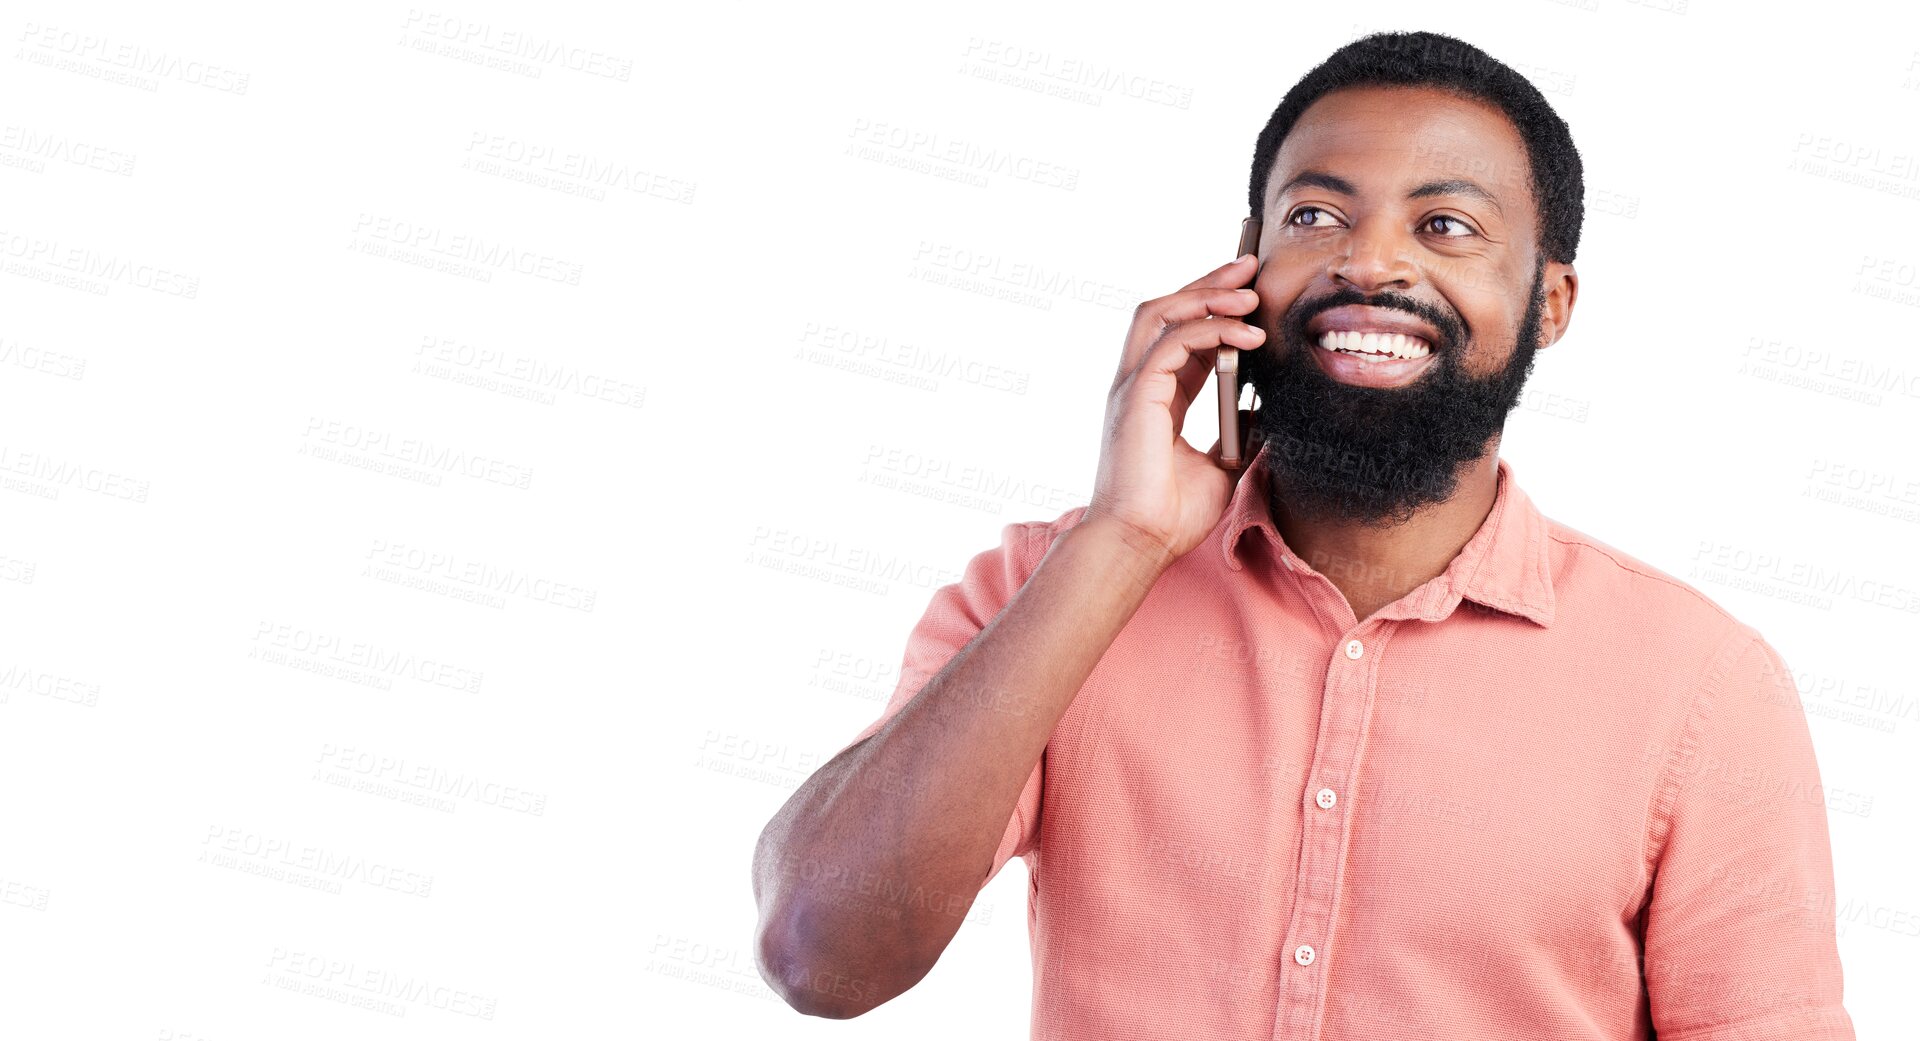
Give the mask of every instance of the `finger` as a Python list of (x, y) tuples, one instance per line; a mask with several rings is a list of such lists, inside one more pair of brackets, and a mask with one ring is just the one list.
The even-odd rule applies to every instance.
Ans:
[[(1265, 343), (1266, 333), (1263, 328), (1237, 320), (1221, 318), (1203, 318), (1173, 324), (1167, 327), (1140, 361), (1139, 372), (1145, 372), (1152, 368), (1155, 354), (1169, 349), (1180, 351), (1181, 356), (1161, 363), (1161, 370), (1176, 375), (1186, 370), (1190, 362), (1203, 363), (1210, 372), (1215, 348), (1223, 346), (1244, 350), (1256, 349)], [(1199, 378), (1189, 373), (1190, 384), (1197, 395)]]
[(1258, 266), (1255, 260), (1249, 260), (1251, 253), (1236, 258), (1183, 287), (1183, 290), (1188, 290), (1213, 287), (1225, 287), (1229, 288), (1247, 285), (1252, 281)]
[[(1219, 347), (1195, 351), (1176, 376), (1179, 389), (1172, 406), (1175, 430), (1182, 429), (1187, 410), (1205, 389), (1211, 376), (1216, 372), (1215, 364)], [(1240, 409), (1243, 420), (1240, 430), (1244, 433), (1248, 428), (1243, 419), (1252, 414), (1249, 410)], [(1233, 375), (1227, 379), (1237, 379)]]
[[(1265, 338), (1262, 330), (1243, 322), (1220, 320), (1196, 320), (1172, 326), (1147, 354), (1139, 370), (1130, 376), (1131, 392), (1145, 394), (1147, 401), (1166, 407), (1175, 415), (1174, 431), (1178, 434), (1187, 406), (1197, 394), (1197, 388), (1183, 395), (1180, 374), (1185, 371), (1190, 382), (1204, 385), (1206, 372), (1211, 368), (1215, 348), (1223, 345), (1245, 350), (1258, 348)], [(1188, 366), (1199, 366), (1198, 373)]]
[(1249, 288), (1211, 287), (1199, 289), (1188, 289), (1144, 302), (1137, 307), (1127, 337), (1121, 365), (1122, 371), (1129, 372), (1136, 368), (1147, 350), (1163, 335), (1167, 327), (1182, 322), (1217, 316), (1235, 319), (1252, 313), (1260, 304), (1258, 294)]
[(1188, 408), (1204, 391), (1214, 371), (1219, 348), (1207, 348), (1194, 351), (1176, 375), (1178, 391), (1173, 402), (1174, 425), (1176, 429), (1180, 429)]
[(1123, 374), (1133, 371), (1144, 353), (1157, 338), (1166, 325), (1211, 314), (1246, 315), (1258, 306), (1259, 298), (1250, 287), (1258, 272), (1258, 260), (1247, 254), (1217, 268), (1173, 293), (1145, 301), (1136, 307), (1128, 332), (1119, 371)]

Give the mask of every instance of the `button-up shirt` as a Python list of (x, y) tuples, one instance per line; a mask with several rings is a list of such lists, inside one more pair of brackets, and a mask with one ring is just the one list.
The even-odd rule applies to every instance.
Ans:
[[(1528, 1038), (1690, 1041), (1853, 1039), (1836, 940), (1827, 808), (1808, 726), (1790, 671), (1760, 634), (1687, 584), (1538, 512), (1501, 459), (1492, 510), (1443, 572), (1361, 621), (1332, 580), (1343, 562), (1302, 560), (1281, 539), (1268, 510), (1265, 451), (1251, 462), (1213, 534), (1164, 572), (1066, 710), (1017, 802), (987, 879), (1017, 855), (1028, 865), (1033, 1039), (1068, 1041), (1160, 1038), (1361, 1041)], [(899, 683), (883, 713), (848, 745), (872, 735), (1008, 603), (1060, 535), (1086, 514), (1082, 505), (1053, 520), (1012, 523), (933, 599), (908, 639)]]

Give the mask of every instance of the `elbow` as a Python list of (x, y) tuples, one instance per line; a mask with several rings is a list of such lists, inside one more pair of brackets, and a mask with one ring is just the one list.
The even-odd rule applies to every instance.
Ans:
[(794, 1010), (804, 1015), (830, 1019), (849, 1019), (864, 1014), (894, 995), (884, 995), (867, 981), (827, 968), (819, 968), (785, 915), (770, 914), (763, 917), (757, 930), (754, 945), (757, 968), (768, 985)]

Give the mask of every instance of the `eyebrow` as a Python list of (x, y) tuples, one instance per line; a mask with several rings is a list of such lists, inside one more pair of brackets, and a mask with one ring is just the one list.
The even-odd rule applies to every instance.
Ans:
[[(1504, 210), (1497, 199), (1487, 190), (1471, 180), (1457, 178), (1429, 181), (1417, 186), (1407, 193), (1406, 199), (1414, 199), (1445, 195), (1462, 195), (1482, 200), (1504, 215)], [(1282, 185), (1276, 198), (1297, 187), (1316, 187), (1351, 196), (1360, 194), (1352, 182), (1333, 174), (1315, 170), (1305, 170)]]

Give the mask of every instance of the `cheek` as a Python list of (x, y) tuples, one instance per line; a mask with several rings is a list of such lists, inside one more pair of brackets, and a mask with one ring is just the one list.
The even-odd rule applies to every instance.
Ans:
[(1253, 314), (1271, 334), (1277, 327), (1281, 320), (1300, 298), (1310, 280), (1276, 266), (1270, 261), (1255, 279), (1253, 287), (1259, 296), (1259, 304)]
[(1469, 342), (1463, 359), (1465, 371), (1476, 377), (1488, 377), (1501, 371), (1510, 359), (1524, 311), (1491, 301), (1483, 301), (1481, 308), (1475, 311), (1461, 311), (1461, 317), (1467, 324)]
[(1479, 277), (1442, 286), (1440, 292), (1466, 327), (1466, 334), (1474, 343), (1474, 348), (1503, 347), (1510, 343), (1524, 314), (1526, 302), (1515, 287), (1503, 276), (1488, 272)]

